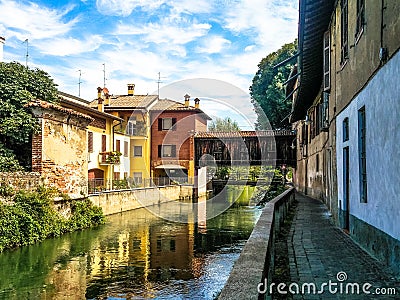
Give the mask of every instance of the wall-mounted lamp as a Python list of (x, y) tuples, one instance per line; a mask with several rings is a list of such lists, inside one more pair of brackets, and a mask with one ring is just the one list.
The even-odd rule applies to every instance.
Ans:
[(304, 121), (305, 125), (307, 125), (307, 126), (311, 124), (312, 122), (309, 117), (308, 114), (307, 114)]
[[(297, 145), (296, 144), (296, 140), (300, 142), (299, 138), (297, 137), (295, 137), (292, 141), (290, 148), (293, 150), (296, 149)], [(301, 142), (300, 144), (299, 142), (301, 148), (302, 145)]]

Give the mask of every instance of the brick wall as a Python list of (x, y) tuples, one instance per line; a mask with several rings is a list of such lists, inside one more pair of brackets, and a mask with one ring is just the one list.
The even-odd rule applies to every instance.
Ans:
[(19, 190), (34, 190), (40, 183), (40, 174), (37, 172), (0, 172), (0, 185), (12, 186), (14, 190), (18, 191)]

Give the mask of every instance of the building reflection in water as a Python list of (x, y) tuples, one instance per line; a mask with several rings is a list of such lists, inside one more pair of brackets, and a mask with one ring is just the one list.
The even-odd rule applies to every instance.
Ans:
[[(244, 201), (237, 208), (232, 208), (215, 218), (207, 220), (207, 214), (214, 209), (207, 205), (207, 200), (199, 199), (194, 211), (186, 214), (186, 223), (171, 222), (158, 218), (146, 209), (141, 209), (110, 216), (105, 226), (64, 236), (58, 239), (48, 240), (40, 244), (11, 253), (0, 254), (0, 299), (3, 295), (8, 299), (23, 299), (29, 294), (32, 299), (85, 299), (101, 299), (109, 297), (128, 298), (136, 297), (151, 298), (157, 297), (161, 294), (192, 297), (213, 298), (206, 293), (199, 296), (193, 292), (209, 289), (210, 295), (221, 288), (226, 280), (233, 262), (237, 258), (244, 243), (250, 234), (259, 214), (257, 209), (246, 207)], [(160, 205), (159, 210), (171, 209), (181, 213), (179, 207)], [(225, 197), (224, 201), (232, 201), (233, 198)], [(37, 270), (37, 275), (33, 274), (31, 270)]]

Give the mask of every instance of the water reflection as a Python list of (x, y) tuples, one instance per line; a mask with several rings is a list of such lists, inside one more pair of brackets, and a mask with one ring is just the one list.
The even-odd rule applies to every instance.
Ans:
[[(207, 220), (207, 215), (219, 208), (208, 205), (206, 200), (195, 206), (197, 210), (187, 214), (187, 223), (174, 223), (160, 219), (145, 209), (136, 210), (108, 217), (107, 224), (99, 228), (70, 234), (57, 239), (47, 240), (40, 244), (0, 254), (0, 299), (146, 299), (150, 298), (165, 299), (211, 299), (216, 296), (226, 281), (233, 263), (237, 258), (244, 243), (250, 234), (260, 212), (257, 208), (249, 207), (249, 197), (246, 193), (251, 193), (253, 188), (246, 186), (246, 192), (241, 195), (232, 207), (217, 217)], [(231, 188), (221, 201), (234, 201), (237, 190)], [(162, 205), (156, 209), (163, 210), (168, 209), (180, 214), (182, 207), (176, 206)]]

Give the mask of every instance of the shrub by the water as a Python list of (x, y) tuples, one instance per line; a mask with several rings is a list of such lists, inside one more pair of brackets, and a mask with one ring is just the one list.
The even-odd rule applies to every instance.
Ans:
[(56, 190), (42, 187), (40, 187), (34, 192), (19, 191), (13, 198), (13, 204), (2, 204), (0, 201), (0, 252), (5, 249), (28, 245), (41, 241), (49, 237), (55, 237), (65, 233), (94, 226), (104, 223), (104, 216), (101, 208), (94, 206), (88, 199), (80, 200), (72, 200), (71, 209), (71, 215), (68, 219), (62, 216), (53, 208), (53, 198), (59, 194)]

